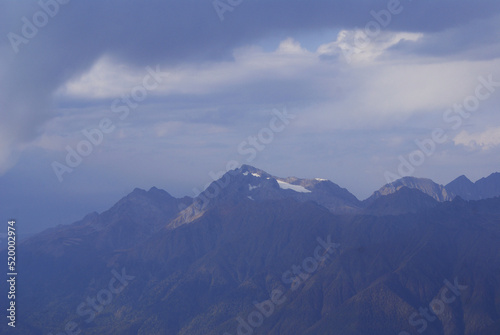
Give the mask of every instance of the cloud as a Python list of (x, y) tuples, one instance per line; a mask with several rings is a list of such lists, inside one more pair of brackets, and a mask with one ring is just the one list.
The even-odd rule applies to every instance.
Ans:
[(469, 149), (474, 150), (478, 150), (487, 151), (492, 149), (500, 145), (500, 127), (495, 128), (489, 128), (482, 132), (469, 134), (467, 131), (461, 131), (458, 135), (454, 137), (453, 142), (457, 145), (462, 145)]
[(104, 99), (115, 98), (130, 91), (131, 87), (141, 83), (144, 76), (145, 70), (141, 73), (135, 68), (131, 69), (126, 63), (117, 59), (112, 59), (107, 56), (103, 56), (97, 60), (86, 72), (72, 78), (57, 90), (56, 95), (61, 97), (68, 96), (69, 98)]
[[(495, 37), (499, 28), (500, 2), (493, 0), (477, 2), (449, 0), (437, 2), (400, 2), (405, 7), (359, 55), (358, 62), (346, 65), (340, 58), (325, 60), (323, 56), (335, 56), (351, 41), (356, 32), (374, 19), (370, 12), (386, 11), (388, 0), (361, 0), (356, 2), (321, 0), (312, 3), (296, 0), (246, 1), (220, 21), (210, 1), (194, 1), (154, 0), (147, 3), (123, 0), (71, 2), (59, 8), (58, 13), (26, 44), (21, 44), (16, 55), (6, 34), (22, 34), (24, 16), (30, 21), (41, 8), (35, 0), (23, 2), (5, 1), (0, 2), (0, 104), (0, 173), (15, 165), (16, 155), (28, 144), (40, 138), (41, 147), (60, 148), (54, 136), (74, 136), (89, 124), (68, 111), (85, 114), (88, 107), (94, 114), (86, 120), (96, 120), (109, 108), (109, 101), (130, 89), (142, 79), (144, 67), (159, 64), (170, 76), (140, 109), (148, 111), (139, 122), (192, 122), (233, 123), (241, 126), (271, 105), (288, 104), (303, 114), (301, 126), (310, 130), (378, 126), (394, 124), (418, 112), (439, 109), (461, 99), (478, 74), (497, 68), (498, 50)], [(323, 41), (318, 50), (306, 50), (296, 36), (312, 37), (324, 30), (337, 30), (342, 32), (335, 41)], [(290, 36), (270, 51), (261, 47), (262, 40), (284, 34)], [(57, 122), (68, 125), (63, 134), (45, 132)], [(450, 60), (450, 54), (457, 54), (462, 58)], [(485, 56), (478, 62), (474, 54)]]
[(414, 42), (419, 40), (423, 35), (422, 33), (390, 32), (383, 32), (374, 37), (370, 37), (362, 30), (343, 30), (339, 33), (336, 41), (324, 44), (319, 47), (317, 51), (323, 59), (328, 59), (343, 60), (349, 63), (367, 62), (375, 60), (378, 56), (382, 55), (386, 50), (402, 41), (409, 41)]
[[(403, 39), (417, 41), (423, 34), (385, 33), (383, 38), (372, 41), (370, 47), (358, 55), (357, 61), (352, 63), (323, 61), (324, 54), (335, 54), (334, 48), (345, 41), (345, 35), (353, 32), (340, 31), (337, 41), (323, 44), (314, 53), (302, 48), (299, 42), (291, 38), (284, 39), (274, 51), (267, 52), (256, 46), (248, 46), (234, 50), (232, 60), (199, 64), (186, 64), (163, 69), (167, 74), (163, 83), (152, 93), (166, 101), (175, 96), (213, 96), (212, 101), (222, 104), (236, 97), (237, 101), (248, 103), (244, 98), (249, 96), (255, 105), (268, 102), (266, 98), (269, 89), (265, 83), (280, 83), (270, 91), (278, 97), (274, 103), (282, 99), (292, 104), (296, 101), (308, 101), (312, 104), (325, 103), (336, 109), (361, 111), (363, 116), (373, 115), (377, 117), (387, 118), (425, 111), (434, 111), (447, 108), (472, 93), (477, 83), (477, 76), (487, 74), (498, 67), (498, 61), (461, 61), (427, 58), (409, 60), (405, 57), (388, 57), (389, 48)], [(129, 92), (131, 87), (143, 81), (144, 69), (131, 68), (109, 57), (104, 57), (95, 63), (88, 72), (66, 83), (59, 91), (61, 98), (112, 99)], [(350, 93), (346, 94), (335, 93), (335, 87)]]
[(479, 18), (472, 20), (461, 25), (448, 27), (443, 30), (426, 33), (424, 37), (413, 43), (406, 41), (397, 44), (392, 47), (392, 51), (401, 53), (426, 57), (445, 57), (449, 59), (462, 60), (490, 60), (500, 57), (500, 42), (497, 37), (500, 32), (500, 16), (497, 12), (493, 17)]

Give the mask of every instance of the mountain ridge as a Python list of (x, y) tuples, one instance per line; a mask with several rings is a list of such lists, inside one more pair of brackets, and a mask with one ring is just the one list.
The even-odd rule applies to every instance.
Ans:
[[(222, 202), (254, 201), (273, 200), (291, 198), (300, 202), (313, 201), (326, 208), (334, 214), (348, 214), (353, 215), (370, 213), (377, 215), (381, 214), (413, 212), (418, 208), (432, 207), (433, 203), (421, 195), (415, 192), (405, 192), (407, 205), (397, 204), (388, 199), (382, 200), (386, 207), (394, 206), (398, 208), (385, 212), (380, 208), (381, 204), (374, 204), (379, 198), (394, 194), (403, 188), (415, 190), (430, 197), (439, 202), (452, 201), (457, 195), (465, 200), (477, 200), (486, 199), (500, 195), (500, 173), (494, 173), (473, 183), (465, 175), (461, 175), (445, 186), (438, 184), (427, 178), (404, 177), (383, 186), (369, 197), (361, 201), (346, 189), (327, 179), (319, 178), (308, 179), (295, 177), (282, 177), (274, 176), (258, 168), (245, 164), (238, 168), (227, 172), (218, 179), (213, 181), (205, 190), (193, 198), (189, 197), (175, 198), (165, 191), (152, 186), (148, 191), (137, 188), (117, 202), (109, 211), (116, 210), (114, 206), (120, 206), (135, 198), (138, 202), (141, 197), (146, 197), (157, 203), (163, 201), (175, 202), (177, 206), (177, 211), (173, 208), (168, 209), (176, 218), (169, 223), (169, 228), (174, 229), (183, 224), (191, 222), (201, 216), (208, 209)], [(412, 196), (414, 201), (420, 205), (410, 206)], [(381, 212), (377, 214), (373, 210), (378, 206)], [(493, 178), (496, 183), (491, 183)]]
[[(146, 334), (205, 335), (236, 334), (242, 320), (248, 323), (257, 303), (268, 301), (276, 290), (281, 291), (284, 303), (273, 307), (273, 312), (252, 330), (256, 333), (301, 335), (306, 334), (344, 335), (417, 333), (420, 328), (413, 326), (408, 320), (424, 320), (419, 311), (440, 297), (448, 282), (459, 282), (464, 288), (451, 304), (445, 304), (445, 312), (426, 324), (426, 333), (441, 335), (494, 335), (500, 324), (500, 291), (496, 288), (500, 279), (500, 197), (469, 201), (457, 196), (450, 201), (439, 201), (421, 190), (404, 186), (361, 205), (357, 213), (337, 212), (326, 206), (334, 200), (346, 204), (353, 199), (337, 185), (324, 180), (275, 177), (253, 167), (244, 168), (218, 180), (219, 191), (208, 190), (206, 205), (198, 198), (174, 198), (165, 191), (154, 188), (147, 190), (135, 189), (103, 213), (91, 213), (73, 224), (54, 227), (19, 244), (19, 288), (18, 301), (31, 301), (19, 308), (20, 332), (29, 335), (51, 332), (58, 333), (71, 321), (87, 334)], [(131, 280), (120, 294), (115, 296), (106, 304), (96, 304), (95, 319), (89, 322), (77, 311), (106, 288), (114, 273), (127, 273)], [(331, 242), (338, 246), (327, 261), (316, 261), (321, 258), (319, 240)], [(177, 225), (171, 225), (189, 208), (199, 211), (197, 216)], [(323, 204), (312, 197), (321, 198), (322, 191), (328, 194)], [(7, 291), (6, 281), (0, 283), (0, 290)], [(412, 185), (419, 186), (419, 180), (413, 180)]]
[(490, 198), (499, 195), (500, 189), (500, 173), (496, 172), (486, 177), (481, 178), (474, 183), (467, 178), (463, 175), (457, 178), (445, 186), (449, 190), (459, 195), (466, 200), (478, 200)]

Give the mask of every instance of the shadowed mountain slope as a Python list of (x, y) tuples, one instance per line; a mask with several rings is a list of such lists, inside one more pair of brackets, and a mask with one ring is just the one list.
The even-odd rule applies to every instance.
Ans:
[[(57, 334), (70, 325), (86, 334), (262, 334), (384, 335), (401, 333), (451, 335), (497, 334), (500, 324), (500, 197), (468, 202), (458, 197), (452, 201), (440, 202), (416, 189), (401, 187), (395, 192), (375, 198), (362, 214), (337, 214), (319, 201), (301, 196), (321, 191), (323, 181), (276, 178), (252, 167), (242, 167), (224, 187), (225, 179), (218, 180), (220, 191), (197, 208), (198, 215), (179, 225), (173, 225), (193, 203), (191, 198), (177, 199), (156, 188), (147, 191), (136, 189), (103, 214), (93, 213), (76, 223), (47, 230), (18, 245), (18, 306), (19, 331), (23, 334)], [(331, 198), (353, 201), (342, 189), (324, 183)], [(7, 292), (6, 281), (0, 283), (0, 290)]]
[(448, 191), (452, 193), (457, 195), (466, 200), (477, 200), (486, 199), (498, 196), (500, 196), (500, 173), (494, 173), (489, 176), (485, 178), (482, 178), (474, 183), (471, 182), (468, 178), (463, 175), (454, 180), (445, 186)]

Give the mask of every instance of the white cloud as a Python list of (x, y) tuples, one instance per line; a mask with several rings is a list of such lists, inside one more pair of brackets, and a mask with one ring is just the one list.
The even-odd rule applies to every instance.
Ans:
[(376, 36), (369, 37), (363, 30), (344, 30), (340, 31), (335, 41), (321, 45), (316, 52), (321, 56), (327, 57), (337, 56), (341, 61), (345, 61), (352, 64), (359, 63), (363, 63), (373, 61), (379, 56), (383, 54), (386, 50), (402, 41), (417, 41), (423, 37), (423, 34), (419, 33), (393, 32), (382, 32)]
[(486, 151), (494, 148), (500, 145), (500, 127), (495, 128), (489, 128), (482, 132), (470, 134), (466, 131), (460, 132), (453, 140), (456, 145), (462, 145), (470, 149), (475, 150), (481, 150)]
[(97, 60), (91, 68), (86, 72), (72, 79), (59, 88), (56, 94), (60, 96), (86, 98), (93, 99), (116, 98), (123, 94), (129, 93), (131, 88), (141, 84), (146, 72), (144, 69), (132, 68), (125, 63), (119, 61), (108, 56), (103, 56)]
[(303, 49), (300, 44), (300, 43), (296, 41), (292, 38), (287, 38), (287, 39), (280, 43), (279, 48), (278, 46), (277, 53), (280, 54), (306, 54), (307, 50)]
[[(382, 33), (354, 57), (358, 61), (347, 64), (342, 60), (324, 60), (324, 56), (338, 53), (345, 43), (351, 42), (356, 31), (340, 31), (337, 41), (321, 45), (316, 52), (308, 52), (296, 41), (290, 38), (281, 42), (275, 51), (267, 52), (256, 46), (248, 46), (234, 50), (232, 61), (179, 66), (161, 70), (168, 71), (168, 76), (152, 94), (168, 99), (172, 95), (182, 94), (206, 97), (219, 107), (230, 100), (237, 101), (241, 97), (249, 98), (256, 105), (262, 104), (265, 96), (278, 92), (282, 93), (279, 103), (301, 101), (304, 112), (308, 113), (308, 122), (332, 128), (359, 127), (394, 124), (418, 113), (440, 113), (474, 93), (478, 76), (491, 74), (493, 69), (500, 69), (500, 60), (474, 61), (449, 61), (435, 58), (400, 56), (389, 48), (403, 40), (415, 41), (421, 38), (422, 34), (387, 32)], [(132, 87), (142, 82), (145, 70), (131, 67), (104, 56), (85, 74), (67, 83), (58, 93), (69, 98), (76, 97), (91, 99), (116, 98), (129, 92)], [(266, 87), (267, 83), (280, 83), (281, 87), (273, 87), (277, 92), (270, 92)], [(500, 71), (495, 70), (495, 76), (500, 78)]]
[[(134, 137), (154, 148), (167, 144), (190, 149), (205, 149), (200, 155), (221, 155), (234, 152), (237, 143), (252, 133), (249, 120), (255, 121), (259, 113), (272, 103), (288, 105), (289, 112), (297, 116), (282, 142), (291, 145), (293, 136), (314, 136), (322, 132), (333, 140), (332, 131), (347, 129), (385, 129), (398, 128), (391, 137), (379, 140), (384, 144), (372, 154), (386, 157), (382, 150), (398, 151), (408, 140), (403, 130), (413, 127), (412, 119), (436, 121), (429, 127), (446, 127), (442, 119), (444, 111), (475, 92), (478, 76), (493, 73), (497, 82), (500, 77), (500, 60), (461, 61), (396, 53), (390, 48), (404, 39), (408, 41), (420, 38), (420, 34), (385, 33), (375, 40), (350, 65), (341, 59), (325, 58), (327, 54), (333, 55), (336, 44), (347, 39), (345, 30), (335, 42), (322, 44), (316, 51), (305, 50), (296, 40), (288, 38), (279, 43), (273, 51), (266, 51), (257, 46), (247, 46), (234, 50), (232, 60), (226, 61), (180, 65), (173, 67), (160, 67), (169, 74), (153, 94), (158, 98), (149, 106), (149, 99), (141, 103), (140, 109), (131, 114), (126, 126), (119, 123), (117, 133), (106, 138), (106, 146), (120, 147), (119, 142)], [(85, 74), (66, 83), (59, 91), (59, 96), (68, 101), (75, 97), (86, 99), (118, 98), (142, 81), (146, 71), (104, 56)], [(93, 126), (104, 116), (109, 116), (109, 104), (94, 113), (93, 119), (81, 119), (86, 113), (66, 113), (60, 123), (75, 128), (72, 136), (74, 140), (82, 138), (81, 129)], [(56, 138), (44, 137), (38, 145), (47, 149), (60, 146)], [(362, 144), (345, 143), (345, 150), (359, 156)], [(479, 122), (484, 115), (492, 115), (481, 103), (481, 114), (473, 114), (474, 122)], [(295, 155), (295, 150), (284, 148), (283, 151)], [(189, 98), (178, 98), (177, 94), (187, 94)], [(498, 95), (493, 95), (488, 104), (493, 103)], [(298, 143), (295, 147), (308, 145)], [(143, 133), (135, 133), (140, 128)]]
[[(236, 49), (233, 53), (234, 60), (215, 63), (192, 65), (182, 65), (168, 69), (168, 73), (158, 88), (154, 90), (153, 94), (161, 94), (165, 96), (176, 94), (196, 94), (203, 95), (224, 92), (235, 85), (240, 85), (258, 80), (265, 80), (265, 77), (278, 78), (291, 77), (298, 78), (305, 69), (318, 62), (317, 56), (302, 48), (298, 42), (288, 38), (281, 43), (275, 51), (267, 53), (257, 46), (248, 46)], [(129, 93), (131, 88), (141, 84), (146, 73), (144, 69), (129, 66), (108, 56), (103, 56), (88, 71), (64, 84), (57, 93), (60, 97), (93, 99), (118, 98), (123, 94)], [(162, 67), (163, 72), (167, 71)]]

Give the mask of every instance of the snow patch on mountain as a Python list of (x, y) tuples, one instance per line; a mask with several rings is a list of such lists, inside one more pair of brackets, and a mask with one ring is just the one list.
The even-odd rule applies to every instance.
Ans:
[(290, 184), (283, 181), (277, 180), (278, 183), (280, 188), (283, 189), (290, 189), (296, 192), (305, 193), (311, 193), (311, 191), (302, 186)]

